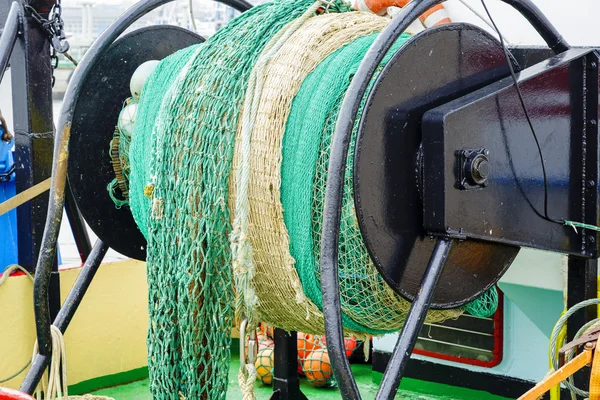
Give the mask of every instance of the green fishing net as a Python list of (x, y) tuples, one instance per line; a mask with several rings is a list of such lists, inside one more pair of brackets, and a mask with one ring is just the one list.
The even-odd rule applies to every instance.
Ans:
[[(291, 112), (287, 122), (283, 145), (281, 199), (284, 210), (284, 217), (290, 238), (290, 248), (305, 294), (322, 309), (322, 295), (320, 283), (320, 248), (324, 201), (330, 145), (342, 100), (354, 74), (377, 34), (373, 34), (359, 39), (341, 48), (326, 59), (305, 79), (293, 103)], [(397, 331), (401, 328), (411, 304), (398, 296), (382, 279), (371, 261), (359, 230), (354, 207), (352, 179), (353, 151), (354, 141), (352, 139), (347, 164), (340, 231), (338, 264), (343, 325), (352, 331), (378, 334)], [(460, 310), (432, 311), (428, 317), (430, 321), (440, 321), (460, 315)], [(400, 37), (379, 68), (379, 72), (393, 53), (411, 37), (407, 33)], [(357, 122), (353, 134), (355, 138), (358, 127)], [(361, 106), (357, 121), (362, 113)]]
[[(284, 218), (290, 237), (290, 251), (296, 262), (296, 266), (305, 294), (322, 309), (322, 295), (320, 283), (320, 250), (325, 193), (330, 145), (342, 100), (356, 70), (377, 34), (373, 34), (358, 39), (335, 52), (323, 61), (304, 81), (294, 100), (286, 128), (283, 144), (281, 199), (284, 210)], [(353, 165), (355, 140), (366, 97), (358, 111), (347, 159), (340, 228), (338, 263), (343, 325), (347, 328), (357, 332), (376, 334), (398, 331), (402, 326), (411, 304), (400, 297), (384, 282), (370, 259), (357, 222), (353, 196)], [(428, 314), (428, 322), (436, 322), (458, 317), (464, 310), (475, 316), (487, 317), (494, 313), (498, 306), (497, 291), (493, 289), (461, 309), (449, 310), (431, 310)], [(379, 67), (371, 84), (393, 53), (398, 50), (410, 37), (407, 33), (399, 38)]]
[(463, 309), (471, 315), (484, 318), (488, 318), (492, 316), (497, 310), (499, 301), (498, 296), (499, 296), (497, 287), (495, 285), (485, 293), (478, 298), (462, 307)]
[(311, 0), (284, 0), (255, 7), (234, 20), (204, 43), (181, 51), (161, 62), (144, 87), (139, 105), (130, 151), (130, 206), (135, 219), (148, 241), (147, 261), (150, 323), (148, 337), (148, 357), (152, 397), (162, 399), (225, 399), (230, 357), (230, 333), (233, 321), (233, 294), (229, 247), (230, 215), (228, 204), (228, 182), (233, 152), (233, 142), (249, 74), (263, 48), (273, 35), (289, 22), (303, 13), (315, 1)]
[[(204, 43), (184, 49), (162, 61), (144, 86), (138, 107), (136, 122), (131, 140), (119, 143), (119, 151), (126, 154), (128, 162), (128, 202), (135, 220), (148, 242), (147, 259), (149, 302), (148, 363), (153, 397), (159, 399), (225, 399), (230, 357), (230, 334), (233, 321), (233, 286), (229, 237), (231, 231), (228, 187), (237, 125), (250, 73), (264, 47), (279, 30), (313, 4), (314, 0), (282, 0), (255, 7), (234, 20)], [(306, 295), (322, 308), (319, 269), (320, 241), (324, 192), (331, 137), (343, 95), (362, 58), (376, 36), (371, 35), (359, 39), (333, 53), (306, 79), (293, 104), (283, 143), (282, 196), (285, 222), (290, 234), (292, 254)], [(381, 333), (399, 330), (410, 305), (395, 295), (379, 276), (370, 261), (357, 225), (352, 196), (352, 156), (348, 160), (342, 215), (340, 250), (340, 278), (345, 327), (357, 332)], [(438, 320), (458, 315), (460, 311), (436, 311)], [(339, 3), (334, 3), (329, 12), (346, 9)], [(400, 47), (409, 37), (405, 34), (395, 46)]]

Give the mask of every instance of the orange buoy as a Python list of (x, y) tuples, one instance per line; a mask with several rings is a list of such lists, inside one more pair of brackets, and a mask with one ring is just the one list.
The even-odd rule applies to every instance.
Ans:
[(322, 349), (317, 349), (308, 354), (305, 360), (303, 367), (305, 375), (310, 382), (316, 386), (323, 386), (330, 383), (333, 374), (328, 354), (326, 350)]
[(304, 375), (303, 368), (303, 364), (305, 359), (308, 354), (316, 348), (321, 348), (316, 337), (310, 334), (306, 334), (299, 332), (297, 334), (297, 344), (298, 364), (297, 371), (299, 375)]
[[(388, 7), (404, 7), (408, 4), (410, 0), (354, 0), (352, 6), (359, 11), (372, 12), (378, 15), (385, 15)], [(420, 20), (426, 28), (444, 24), (451, 22), (448, 12), (442, 4), (438, 4), (430, 9), (419, 17)]]
[(350, 358), (356, 349), (358, 345), (358, 339), (354, 336), (350, 336), (352, 337), (344, 338), (344, 341), (345, 353), (348, 358)]
[(273, 340), (269, 339), (265, 339), (261, 340), (259, 338), (258, 345), (258, 351), (260, 351), (266, 348), (274, 348), (274, 344)]
[(320, 349), (321, 347), (318, 342), (318, 338), (311, 334), (297, 333), (297, 346), (298, 358), (303, 361), (309, 353), (316, 349)]
[(258, 352), (257, 357), (255, 362), (255, 366), (257, 374), (257, 378), (265, 385), (271, 385), (273, 380), (273, 348), (267, 347)]

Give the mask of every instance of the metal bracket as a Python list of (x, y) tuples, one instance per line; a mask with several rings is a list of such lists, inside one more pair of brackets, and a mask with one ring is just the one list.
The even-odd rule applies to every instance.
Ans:
[[(599, 199), (597, 182), (599, 174), (598, 127), (598, 69), (598, 54), (593, 48), (571, 50), (521, 71), (517, 79), (529, 112), (529, 118), (535, 130), (535, 137), (520, 103), (513, 79), (508, 77), (426, 112), (422, 119), (424, 227), (429, 234), (445, 236), (458, 232), (471, 239), (558, 252), (593, 258), (599, 255), (597, 235), (594, 231), (577, 232), (556, 221), (570, 220), (592, 225), (597, 225)], [(536, 140), (543, 144), (542, 153), (545, 163), (543, 169), (536, 145)]]
[(481, 149), (469, 149), (457, 151), (457, 174), (458, 178), (457, 183), (457, 187), (462, 190), (471, 190), (484, 188), (488, 184), (489, 168), (489, 151), (483, 148)]

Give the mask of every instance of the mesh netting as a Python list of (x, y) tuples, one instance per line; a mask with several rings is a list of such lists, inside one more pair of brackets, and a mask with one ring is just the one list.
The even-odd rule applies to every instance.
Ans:
[[(327, 14), (314, 17), (305, 22), (287, 41), (265, 67), (263, 72), (264, 78), (250, 143), (250, 153), (248, 197), (249, 209), (249, 235), (252, 245), (255, 274), (253, 281), (259, 300), (258, 307), (260, 319), (285, 329), (322, 334), (324, 326), (321, 311), (305, 297), (294, 267), (294, 259), (290, 254), (290, 246), (294, 245), (287, 234), (291, 224), (285, 224), (280, 196), (282, 151), (282, 142), (286, 123), (293, 99), (307, 75), (315, 69), (324, 58), (345, 44), (383, 28), (387, 22), (384, 18), (355, 12), (340, 14)], [(229, 204), (233, 203), (233, 195), (240, 190), (234, 179), (238, 176), (237, 170), (243, 150), (240, 137), (246, 118), (238, 129), (234, 159), (234, 171), (231, 175), (232, 185)], [(362, 332), (369, 330), (365, 327), (346, 321), (345, 326), (351, 330)]]
[(233, 318), (233, 295), (228, 238), (230, 230), (228, 200), (228, 185), (236, 126), (249, 74), (264, 46), (277, 31), (308, 8), (312, 1), (285, 0), (255, 7), (230, 23), (205, 42), (177, 54), (160, 63), (142, 92), (131, 146), (130, 205), (136, 221), (148, 239), (147, 267), (148, 271), (150, 323), (148, 337), (149, 367), (153, 397), (163, 399), (214, 399), (225, 398), (230, 356), (230, 334)]
[[(241, 15), (204, 43), (180, 51), (161, 62), (143, 87), (131, 143), (116, 131), (119, 164), (125, 185), (117, 179), (118, 188), (128, 190), (129, 204), (136, 223), (148, 241), (147, 266), (149, 298), (148, 360), (153, 398), (165, 399), (220, 399), (225, 397), (230, 357), (230, 332), (234, 317), (234, 297), (229, 236), (231, 232), (231, 206), (239, 189), (234, 173), (239, 166), (239, 136), (244, 127), (241, 117), (251, 71), (275, 35), (306, 11), (314, 0), (284, 0), (260, 5)], [(285, 329), (314, 333), (323, 333), (322, 303), (319, 279), (319, 252), (324, 189), (331, 137), (343, 95), (364, 54), (387, 20), (373, 15), (350, 12), (340, 3), (328, 4), (327, 11), (333, 13), (308, 18), (294, 32), (260, 70), (261, 90), (250, 94), (259, 96), (251, 136), (248, 200), (249, 238), (253, 249), (252, 258), (256, 270), (251, 283), (256, 290), (258, 318)], [(383, 282), (370, 261), (358, 229), (352, 197), (352, 157), (349, 156), (343, 204), (340, 247), (340, 275), (344, 321), (347, 331), (381, 333), (397, 330), (402, 324), (409, 304), (397, 297)], [(309, 368), (316, 383), (329, 379), (324, 364), (324, 354), (310, 360), (323, 368)], [(459, 310), (432, 311), (427, 318), (437, 321), (461, 314)]]
[[(309, 334), (298, 332), (297, 337), (297, 344), (298, 372), (300, 375), (305, 376), (312, 383), (317, 386), (335, 386), (335, 380), (333, 376), (326, 347), (325, 336)], [(356, 346), (356, 337), (352, 336), (353, 337), (345, 339), (346, 352), (349, 358)], [(354, 343), (354, 346), (346, 346), (350, 343)]]
[(257, 379), (261, 381), (264, 385), (271, 385), (273, 380), (274, 368), (274, 349), (271, 347), (266, 347), (258, 351), (257, 357), (255, 362), (255, 366), (257, 375)]
[(152, 193), (153, 188), (151, 175), (152, 167), (150, 155), (154, 153), (153, 148), (158, 145), (157, 140), (167, 141), (161, 137), (167, 132), (155, 132), (154, 128), (158, 121), (158, 114), (162, 107), (167, 108), (176, 94), (175, 81), (189, 61), (199, 50), (202, 44), (183, 49), (160, 62), (153, 73), (147, 80), (143, 88), (138, 107), (138, 116), (133, 132), (133, 137), (130, 146), (129, 159), (131, 166), (129, 177), (129, 205), (136, 224), (146, 238), (148, 239), (148, 228), (150, 221), (150, 213)]
[[(287, 124), (284, 138), (282, 170), (282, 201), (285, 221), (289, 231), (292, 252), (305, 294), (322, 308), (322, 299), (320, 283), (320, 247), (324, 200), (330, 144), (341, 102), (353, 75), (376, 36), (370, 35), (358, 39), (337, 51), (322, 62), (304, 81), (295, 99)], [(380, 333), (396, 331), (401, 328), (411, 304), (399, 297), (382, 279), (370, 259), (359, 230), (354, 207), (352, 179), (353, 148), (350, 148), (346, 171), (339, 244), (339, 277), (344, 326), (358, 332)], [(437, 322), (460, 315), (460, 310), (431, 310), (428, 315), (428, 322)], [(405, 34), (397, 41), (393, 50), (397, 50), (410, 36)], [(388, 55), (380, 68), (388, 61)], [(357, 120), (362, 112), (361, 106)], [(354, 135), (358, 132), (355, 126)]]
[(488, 318), (492, 316), (496, 311), (498, 307), (498, 289), (494, 286), (481, 296), (475, 300), (463, 306), (463, 309), (471, 315), (484, 318)]
[(303, 365), (303, 372), (306, 377), (313, 385), (321, 387), (326, 386), (333, 386), (335, 383), (332, 369), (327, 350), (324, 348), (318, 348), (309, 353), (304, 360)]

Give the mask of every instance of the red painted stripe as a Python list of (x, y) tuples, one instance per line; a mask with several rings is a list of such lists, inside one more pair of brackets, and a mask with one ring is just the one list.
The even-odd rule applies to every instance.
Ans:
[(412, 352), (419, 355), (470, 365), (491, 368), (500, 364), (503, 358), (503, 345), (504, 339), (503, 330), (504, 326), (503, 321), (503, 305), (503, 294), (498, 287), (498, 308), (493, 317), (494, 325), (494, 346), (492, 351), (493, 359), (489, 361), (483, 361), (475, 359), (459, 357), (446, 354), (416, 349)]
[(444, 6), (440, 4), (434, 6), (427, 11), (422, 14), (419, 18), (423, 21), (427, 18), (432, 14), (437, 11), (444, 10)]

